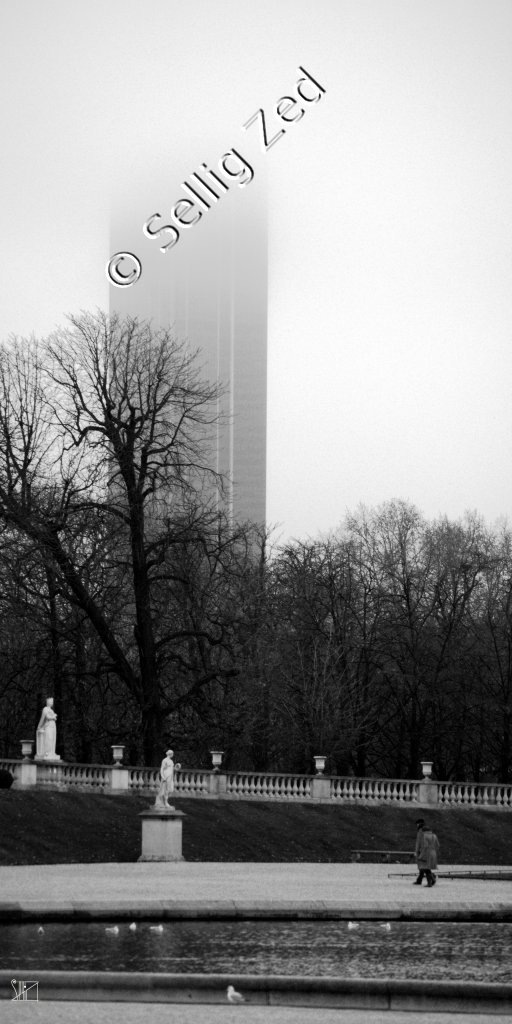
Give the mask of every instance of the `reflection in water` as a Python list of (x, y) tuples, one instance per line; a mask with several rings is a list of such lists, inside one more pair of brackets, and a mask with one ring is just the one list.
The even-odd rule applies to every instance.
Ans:
[(44, 934), (39, 934), (37, 925), (6, 925), (0, 927), (0, 969), (142, 971), (179, 973), (230, 973), (404, 978), (512, 982), (512, 924), (484, 923), (392, 922), (388, 931), (377, 921), (362, 921), (357, 929), (349, 929), (346, 922), (164, 922), (162, 932), (151, 930), (151, 922), (139, 922), (136, 930), (130, 930), (128, 922), (118, 922), (118, 935), (105, 931), (113, 922), (73, 924), (44, 924)]

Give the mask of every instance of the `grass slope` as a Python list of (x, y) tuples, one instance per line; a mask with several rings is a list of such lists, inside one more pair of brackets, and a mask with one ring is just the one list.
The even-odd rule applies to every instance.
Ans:
[[(442, 864), (512, 864), (512, 813), (506, 810), (448, 809), (425, 812), (413, 807), (400, 808), (391, 806), (336, 806), (191, 799), (175, 797), (175, 806), (185, 813), (183, 829), (183, 856), (190, 861), (234, 861), (347, 862), (353, 848), (412, 849), (415, 836), (415, 819), (422, 813), (440, 836)], [(152, 803), (148, 797), (122, 796), (37, 790), (26, 792), (0, 789), (0, 864), (39, 864), (137, 861), (141, 850), (141, 824), (138, 814)]]

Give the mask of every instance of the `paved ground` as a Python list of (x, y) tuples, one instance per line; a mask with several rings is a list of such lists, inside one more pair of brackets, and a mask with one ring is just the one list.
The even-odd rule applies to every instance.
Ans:
[[(111, 910), (131, 916), (162, 912), (163, 908), (180, 906), (193, 913), (204, 911), (239, 914), (260, 910), (266, 917), (299, 908), (322, 915), (330, 909), (351, 916), (397, 917), (403, 915), (485, 914), (512, 918), (512, 882), (440, 879), (434, 888), (412, 887), (414, 869), (406, 865), (342, 864), (179, 863), (175, 864), (149, 863), (0, 867), (0, 911), (8, 905), (40, 913), (61, 909), (85, 908), (104, 913)], [(41, 1024), (137, 1024), (145, 1024), (157, 1016), (160, 1024), (229, 1024), (236, 1019), (243, 1024), (417, 1024), (510, 1024), (509, 1015), (422, 1013), (282, 1007), (59, 1002), (19, 1003), (1, 1000), (2, 1024), (18, 1024), (27, 1020)]]
[(366, 1010), (349, 1010), (289, 1007), (266, 1007), (194, 1006), (151, 1004), (132, 1005), (115, 1003), (48, 1002), (30, 1003), (1, 1003), (2, 1024), (92, 1024), (153, 1024), (157, 1018), (159, 1024), (247, 1024), (510, 1024), (510, 1016), (499, 1015), (391, 1012), (373, 1012)]
[[(433, 888), (412, 886), (415, 876), (413, 867), (402, 865), (348, 863), (341, 864), (225, 863), (197, 862), (16, 866), (0, 867), (0, 911), (8, 905), (44, 914), (45, 910), (58, 909), (70, 912), (77, 907), (106, 912), (110, 909), (139, 916), (143, 913), (159, 915), (164, 907), (180, 906), (191, 912), (207, 909), (210, 914), (219, 912), (239, 915), (259, 909), (266, 915), (299, 908), (321, 914), (330, 909), (353, 916), (395, 917), (402, 915), (481, 913), (499, 916), (508, 913), (512, 917), (512, 881), (440, 879)], [(449, 871), (459, 870), (451, 864)]]

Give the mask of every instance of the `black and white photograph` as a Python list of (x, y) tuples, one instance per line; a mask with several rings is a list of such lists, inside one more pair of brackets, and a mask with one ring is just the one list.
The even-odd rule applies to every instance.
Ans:
[(143, 1024), (158, 1014), (168, 1024), (385, 1024), (499, 1024), (512, 1014), (512, 3), (508, 0), (131, 0), (5, 0), (0, 4), (0, 212), (0, 999), (6, 1024), (28, 1016), (44, 1024)]

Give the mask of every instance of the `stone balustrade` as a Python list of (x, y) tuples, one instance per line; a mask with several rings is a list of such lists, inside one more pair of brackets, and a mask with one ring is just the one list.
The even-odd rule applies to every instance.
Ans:
[(468, 806), (512, 808), (512, 785), (493, 783), (481, 783), (437, 782), (437, 803), (441, 806)]
[(383, 802), (419, 802), (418, 788), (422, 784), (417, 781), (394, 779), (353, 778), (331, 778), (331, 799), (336, 801), (349, 802), (372, 802), (376, 801)]
[(259, 799), (288, 800), (302, 800), (311, 798), (311, 786), (312, 780), (310, 776), (270, 773), (232, 772), (225, 775), (225, 784), (224, 795), (244, 799), (255, 797)]
[[(493, 809), (512, 809), (512, 785), (493, 783), (478, 783), (434, 781), (429, 778), (415, 780), (324, 776), (321, 772), (313, 776), (282, 773), (267, 773), (183, 768), (175, 771), (175, 794), (188, 797), (216, 799), (261, 800), (324, 803), (341, 805), (386, 803), (404, 807), (409, 805), (437, 807), (483, 807)], [(155, 795), (159, 785), (159, 768), (122, 766), (118, 761), (111, 765), (35, 761), (27, 757), (23, 759), (0, 759), (0, 767), (14, 775), (13, 789), (49, 787), (67, 790)]]

